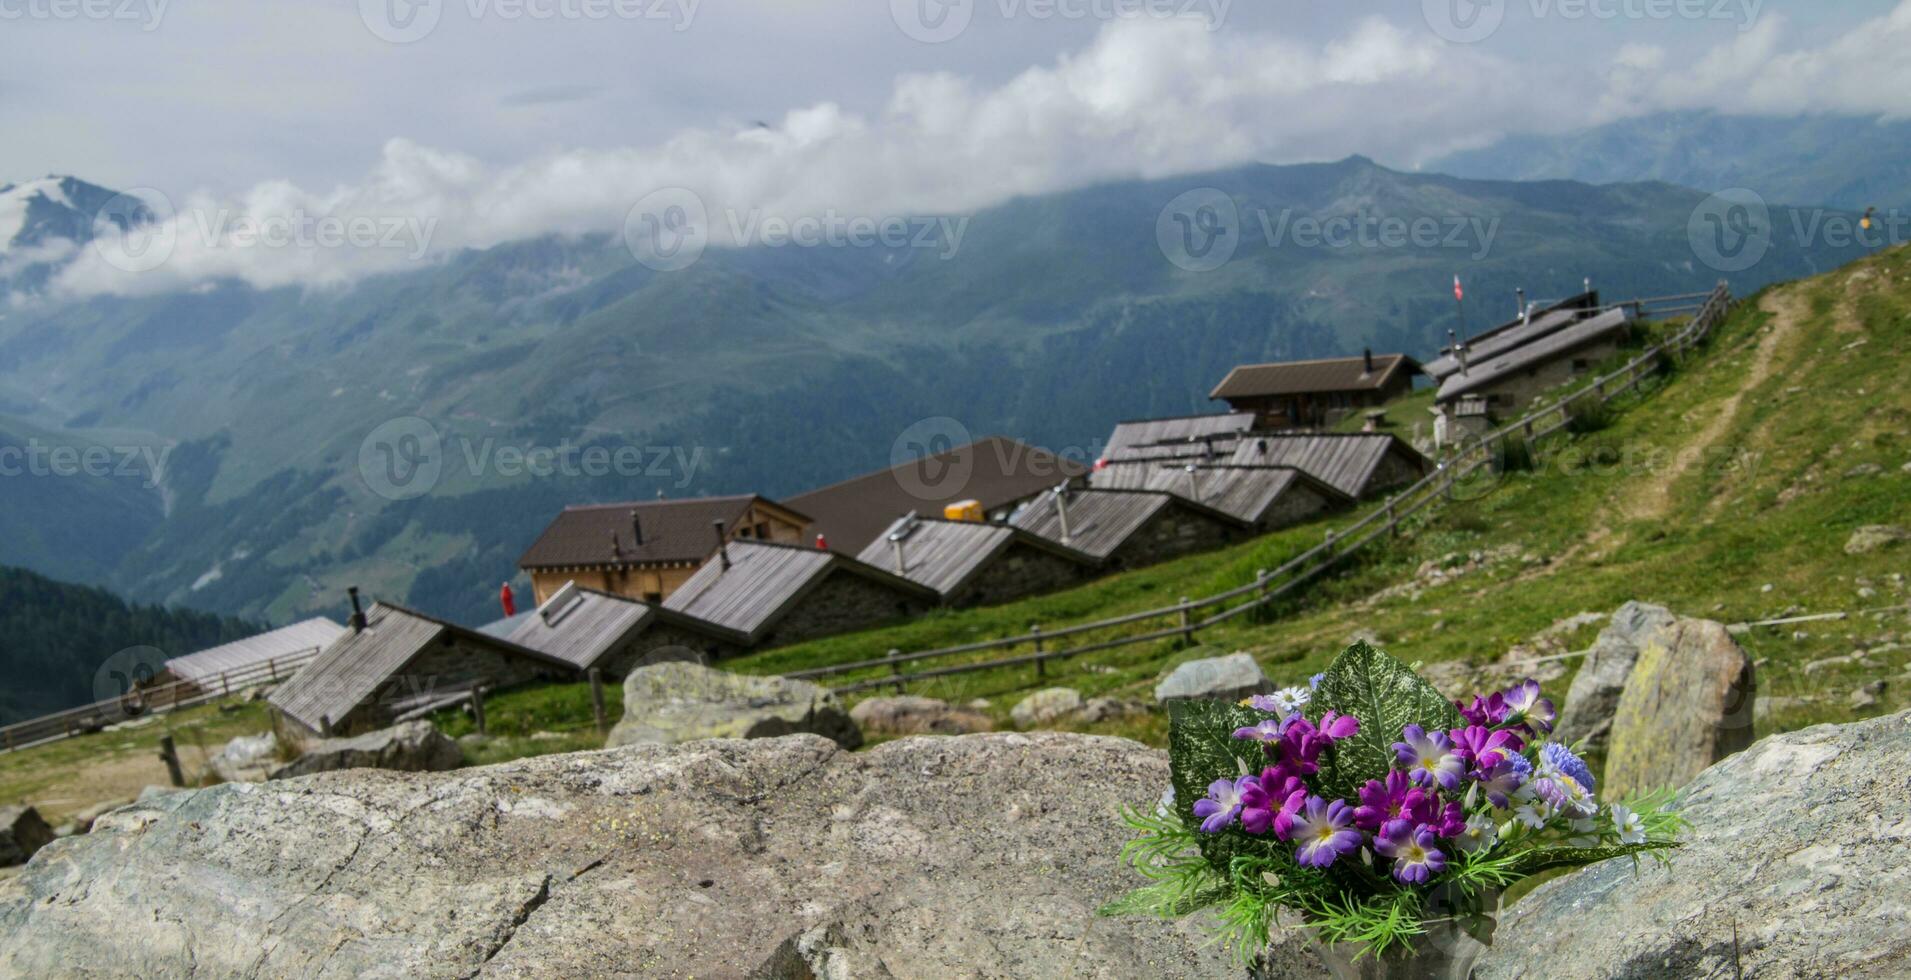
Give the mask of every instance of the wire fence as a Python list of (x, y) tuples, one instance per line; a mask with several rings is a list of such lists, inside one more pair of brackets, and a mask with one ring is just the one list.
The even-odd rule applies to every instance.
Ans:
[[(839, 694), (889, 687), (901, 694), (909, 683), (980, 671), (1033, 665), (1037, 677), (1046, 677), (1048, 663), (1110, 649), (1178, 637), (1191, 644), (1200, 631), (1276, 603), (1380, 539), (1396, 536), (1405, 521), (1453, 496), (1455, 484), (1492, 463), (1509, 438), (1520, 438), (1529, 446), (1571, 425), (1577, 407), (1595, 402), (1602, 405), (1636, 389), (1666, 358), (1678, 363), (1725, 319), (1734, 302), (1726, 282), (1709, 292), (1634, 300), (1615, 305), (1643, 317), (1692, 316), (1678, 332), (1553, 402), (1462, 446), (1418, 481), (1393, 495), (1352, 525), (1327, 532), (1324, 541), (1271, 570), (1261, 570), (1249, 584), (1198, 599), (1184, 598), (1175, 605), (1052, 629), (1032, 626), (1028, 633), (955, 646), (911, 652), (892, 650), (887, 656), (785, 673), (790, 678), (823, 679), (870, 673), (832, 686)], [(1055, 642), (1156, 620), (1167, 621), (1157, 628), (1069, 646), (1054, 647)], [(913, 665), (990, 651), (1023, 648), (1029, 652), (995, 659), (915, 669)]]

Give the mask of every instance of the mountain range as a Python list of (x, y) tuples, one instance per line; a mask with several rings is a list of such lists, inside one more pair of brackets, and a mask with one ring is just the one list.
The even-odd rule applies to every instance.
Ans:
[[(787, 495), (890, 463), (905, 429), (926, 423), (945, 436), (1009, 434), (1091, 459), (1115, 420), (1213, 410), (1204, 393), (1234, 363), (1386, 350), (1430, 355), (1458, 322), (1450, 283), (1464, 277), (1474, 328), (1513, 313), (1516, 286), (1533, 299), (1576, 293), (1587, 277), (1610, 298), (1700, 291), (1727, 277), (1739, 291), (1837, 266), (1860, 250), (1792, 240), (1786, 226), (1758, 266), (1724, 276), (1696, 259), (1688, 228), (1705, 193), (1665, 183), (1512, 182), (1399, 172), (1358, 157), (1327, 164), (1255, 165), (1173, 179), (1123, 182), (1010, 201), (968, 217), (960, 249), (715, 247), (687, 270), (654, 272), (612, 236), (552, 236), (456, 253), (346, 287), (261, 289), (228, 280), (162, 296), (55, 299), (40, 289), (91, 233), (86, 209), (113, 192), (67, 177), (0, 190), (0, 216), (25, 215), (0, 257), (13, 297), (0, 322), (0, 451), (55, 447), (114, 460), (111, 473), (54, 471), (5, 478), (10, 506), (0, 512), (0, 561), (111, 588), (142, 602), (179, 603), (271, 623), (338, 609), (346, 585), (463, 621), (494, 619), (497, 586), (553, 512), (569, 503), (727, 492)], [(1177, 199), (1197, 187), (1225, 198), (1238, 215), (1233, 259), (1206, 272), (1167, 259)], [(517, 454), (539, 448), (574, 461), (550, 476), (526, 471)], [(436, 460), (425, 494), (395, 477)], [(1378, 233), (1415, 226), (1436, 234), (1403, 244)], [(588, 447), (626, 460), (597, 470), (582, 462)]]

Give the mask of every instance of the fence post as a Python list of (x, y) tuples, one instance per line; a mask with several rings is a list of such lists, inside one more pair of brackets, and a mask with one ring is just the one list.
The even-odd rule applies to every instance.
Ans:
[(231, 696), (231, 679), (230, 672), (226, 672), (221, 674), (222, 688), (222, 696), (228, 698)]
[(276, 664), (276, 658), (268, 660), (268, 665), (269, 672), (269, 679), (271, 683), (277, 683)]
[(1270, 575), (1268, 570), (1264, 568), (1257, 571), (1257, 581), (1259, 585), (1259, 592), (1261, 600), (1265, 602), (1269, 595), (1270, 579)]
[(160, 738), (160, 747), (159, 756), (166, 766), (171, 783), (174, 787), (184, 787), (186, 783), (178, 757), (174, 738), (170, 733)]
[(1188, 645), (1193, 645), (1195, 634), (1191, 619), (1190, 598), (1183, 595), (1180, 599), (1178, 613), (1180, 626), (1184, 642)]
[(596, 728), (600, 735), (606, 734), (606, 716), (602, 672), (600, 668), (591, 668), (589, 674), (592, 706)]
[(472, 689), (470, 699), (477, 735), (488, 735), (483, 701), (484, 689), (481, 685)]
[(1037, 678), (1045, 678), (1045, 671), (1044, 642), (1041, 627), (1037, 624), (1032, 624), (1030, 630), (1034, 651), (1036, 655), (1035, 665)]
[[(897, 660), (901, 655), (900, 649), (891, 648), (886, 655), (891, 661), (891, 674), (899, 679), (902, 672), (902, 664)], [(905, 683), (898, 679), (893, 684), (895, 693), (899, 696), (905, 694)]]
[(7, 728), (4, 732), (5, 746), (7, 751), (10, 752), (14, 750), (13, 736), (13, 732), (11, 728)]

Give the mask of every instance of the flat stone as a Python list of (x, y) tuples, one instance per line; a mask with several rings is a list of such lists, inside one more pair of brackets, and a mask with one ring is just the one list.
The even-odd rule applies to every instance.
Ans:
[(1256, 660), (1248, 653), (1239, 652), (1223, 657), (1189, 661), (1178, 665), (1155, 689), (1156, 702), (1163, 703), (1177, 699), (1205, 699), (1236, 700), (1253, 694), (1269, 692), (1273, 686)]
[(1079, 692), (1071, 688), (1058, 687), (1040, 690), (1026, 697), (1011, 709), (1011, 720), (1020, 728), (1029, 728), (1056, 723), (1073, 718), (1083, 707), (1083, 698)]
[(1844, 546), (1845, 553), (1852, 555), (1866, 554), (1911, 539), (1911, 532), (1900, 526), (1892, 525), (1870, 525), (1861, 527), (1854, 531)]
[(900, 735), (927, 734), (957, 735), (991, 731), (995, 726), (989, 717), (978, 712), (955, 708), (943, 700), (923, 697), (899, 696), (870, 698), (858, 703), (850, 712), (850, 716), (863, 731)]
[(259, 735), (235, 737), (218, 753), (209, 760), (209, 766), (222, 782), (265, 781), (280, 764), (278, 739), (274, 733), (268, 732)]
[(607, 747), (637, 744), (670, 744), (714, 738), (761, 738), (808, 732), (832, 738), (847, 749), (862, 745), (862, 733), (833, 693), (813, 683), (779, 677), (743, 675), (686, 662), (667, 662), (646, 665), (630, 672), (624, 682), (624, 716), (608, 735)]
[(457, 743), (441, 733), (428, 722), (419, 720), (349, 738), (321, 739), (309, 743), (298, 758), (274, 769), (270, 778), (276, 780), (344, 769), (369, 768), (411, 772), (446, 771), (462, 765), (463, 755)]

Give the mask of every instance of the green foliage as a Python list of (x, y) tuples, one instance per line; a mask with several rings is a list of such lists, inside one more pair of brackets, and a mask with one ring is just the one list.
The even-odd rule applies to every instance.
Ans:
[(1405, 725), (1416, 724), (1428, 731), (1440, 731), (1459, 726), (1461, 719), (1453, 704), (1406, 665), (1366, 643), (1360, 641), (1343, 652), (1325, 672), (1307, 714), (1316, 721), (1328, 710), (1360, 719), (1358, 732), (1328, 749), (1320, 759), (1322, 787), (1331, 795), (1350, 800), (1368, 780), (1383, 778), (1394, 763), (1393, 746)]
[(1498, 465), (1502, 472), (1532, 472), (1536, 467), (1536, 460), (1532, 447), (1524, 437), (1516, 432), (1504, 437), (1500, 442)]
[(1598, 432), (1610, 427), (1614, 420), (1614, 414), (1609, 404), (1592, 395), (1586, 395), (1568, 405), (1567, 430), (1575, 434), (1589, 434)]
[[(1237, 704), (1200, 700), (1178, 700), (1170, 703), (1170, 759), (1172, 783), (1178, 807), (1186, 807), (1206, 796), (1210, 784), (1220, 778), (1233, 779), (1241, 775), (1260, 772), (1267, 761), (1258, 743), (1233, 738), (1234, 730), (1257, 723), (1264, 715)], [(1218, 867), (1225, 867), (1246, 848), (1261, 851), (1260, 843), (1239, 835), (1195, 834), (1195, 838), (1206, 857)]]

